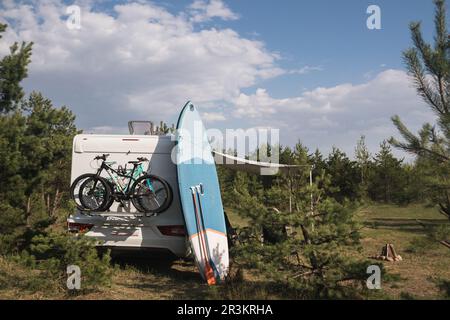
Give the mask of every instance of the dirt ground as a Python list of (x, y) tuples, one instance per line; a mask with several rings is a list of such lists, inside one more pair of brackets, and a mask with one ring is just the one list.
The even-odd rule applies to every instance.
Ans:
[[(365, 227), (362, 231), (362, 251), (353, 253), (363, 258), (379, 254), (383, 245), (391, 242), (404, 261), (396, 262), (385, 262), (384, 264), (389, 276), (382, 275), (382, 289), (373, 295), (373, 299), (402, 299), (406, 298), (425, 299), (438, 299), (442, 297), (437, 286), (437, 280), (450, 280), (450, 249), (438, 243), (428, 240), (423, 225), (436, 225), (449, 222), (434, 209), (418, 205), (404, 207), (376, 205), (363, 208), (358, 211), (357, 217)], [(0, 285), (3, 276), (16, 277), (17, 286), (6, 288), (0, 288), (0, 299), (202, 299), (219, 298), (216, 288), (205, 285), (192, 261), (142, 258), (114, 258), (115, 269), (111, 287), (68, 297), (67, 293), (38, 288), (33, 292), (21, 289), (21, 282), (29, 278), (15, 265), (8, 262), (0, 257)], [(230, 214), (231, 223), (242, 224), (246, 222)], [(267, 296), (269, 298), (283, 298), (281, 292), (279, 297)], [(236, 291), (236, 299), (242, 298)], [(260, 296), (264, 299), (264, 291)]]

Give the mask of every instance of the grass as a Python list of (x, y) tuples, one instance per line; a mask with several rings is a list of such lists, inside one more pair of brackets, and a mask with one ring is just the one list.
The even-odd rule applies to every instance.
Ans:
[[(223, 290), (205, 285), (192, 262), (180, 260), (174, 262), (163, 260), (153, 260), (145, 258), (113, 260), (116, 266), (111, 287), (103, 288), (97, 291), (77, 295), (69, 294), (61, 283), (42, 282), (38, 273), (26, 269), (4, 257), (0, 257), (0, 299), (212, 299), (245, 299), (254, 298), (267, 299), (285, 298), (282, 293), (273, 292), (262, 283), (249, 278), (245, 271), (243, 277), (255, 281), (246, 283), (235, 282)], [(440, 290), (448, 290), (450, 279), (450, 250), (427, 237), (425, 230), (417, 221), (429, 225), (437, 225), (449, 222), (436, 209), (417, 205), (402, 207), (387, 205), (373, 205), (359, 209), (356, 217), (365, 227), (362, 231), (362, 252), (355, 251), (350, 254), (366, 257), (378, 254), (385, 243), (393, 243), (396, 250), (404, 260), (400, 262), (385, 262), (384, 264), (389, 276), (382, 277), (382, 290), (373, 293), (372, 299), (438, 299), (443, 297)], [(232, 225), (242, 227), (248, 225), (248, 221), (239, 217), (234, 211), (226, 210)]]
[(249, 220), (240, 216), (237, 212), (231, 209), (225, 209), (226, 213), (231, 223), (234, 228), (240, 228), (245, 227), (249, 225)]
[(119, 265), (113, 279), (113, 286), (102, 291), (79, 297), (83, 299), (133, 299), (137, 300), (146, 299), (180, 299), (184, 300), (203, 299), (208, 295), (210, 288), (204, 284), (196, 269), (191, 262), (177, 261), (171, 264), (169, 260), (157, 261), (137, 259), (132, 260), (128, 259), (125, 261), (114, 261)]
[(47, 278), (38, 270), (31, 270), (15, 262), (9, 257), (4, 257), (0, 256), (0, 299), (58, 299), (64, 291), (62, 288), (62, 284)]
[(435, 299), (443, 297), (436, 283), (439, 279), (450, 279), (450, 250), (444, 246), (428, 238), (425, 229), (416, 219), (429, 225), (438, 225), (449, 221), (435, 209), (419, 205), (412, 205), (405, 207), (386, 205), (376, 205), (361, 209), (358, 213), (358, 218), (366, 227), (362, 232), (363, 239), (362, 244), (363, 249), (362, 254), (368, 257), (380, 253), (382, 245), (392, 242), (397, 252), (404, 260), (400, 262), (388, 262), (384, 263), (387, 272), (398, 276), (398, 280), (382, 285), (382, 290), (385, 295), (395, 299), (406, 297), (412, 297), (420, 299)]

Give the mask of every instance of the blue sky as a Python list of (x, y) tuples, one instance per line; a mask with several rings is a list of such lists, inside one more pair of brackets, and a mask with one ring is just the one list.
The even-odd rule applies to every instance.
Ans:
[[(26, 89), (41, 91), (59, 105), (68, 105), (76, 112), (78, 125), (88, 132), (125, 133), (128, 118), (175, 122), (182, 104), (189, 99), (198, 104), (208, 127), (221, 129), (234, 128), (270, 127), (280, 129), (281, 143), (292, 145), (299, 139), (311, 149), (320, 148), (325, 154), (335, 145), (351, 155), (358, 137), (363, 133), (372, 152), (376, 152), (379, 142), (397, 133), (390, 122), (391, 115), (398, 114), (416, 131), (424, 121), (434, 121), (412, 88), (401, 59), (401, 52), (411, 45), (408, 23), (422, 19), (425, 38), (432, 41), (434, 7), (431, 0), (415, 1), (379, 1), (349, 0), (342, 1), (246, 0), (119, 1), (63, 1), (59, 0), (27, 1), (4, 0), (0, 20), (12, 25), (0, 45), (0, 52), (6, 52), (8, 42), (22, 40), (35, 42), (33, 61)], [(69, 30), (66, 26), (66, 7), (73, 4), (81, 7), (81, 29)], [(366, 26), (368, 5), (378, 5), (381, 10), (382, 30), (369, 30)]]
[[(242, 34), (251, 34), (255, 32), (260, 36), (254, 38), (264, 41), (270, 50), (277, 51), (286, 59), (280, 63), (287, 68), (300, 68), (305, 65), (322, 66), (325, 71), (307, 75), (289, 76), (271, 81), (266, 84), (274, 96), (282, 97), (306, 88), (310, 89), (320, 86), (331, 86), (346, 82), (362, 82), (366, 80), (365, 75), (378, 72), (386, 68), (397, 68), (402, 69), (401, 52), (411, 45), (408, 24), (414, 20), (425, 20), (424, 33), (428, 37), (432, 36), (432, 21), (434, 8), (430, 1), (409, 1), (405, 0), (387, 1), (365, 1), (357, 0), (335, 1), (326, 0), (308, 1), (289, 0), (281, 1), (267, 1), (248, 0), (244, 1), (227, 1), (230, 7), (241, 15), (241, 19), (228, 23)], [(366, 26), (367, 7), (373, 3), (380, 7), (382, 15), (382, 30), (368, 30)]]
[[(411, 21), (424, 21), (423, 30), (425, 36), (430, 40), (433, 35), (433, 25), (434, 7), (431, 1), (389, 0), (379, 1), (351, 0), (340, 1), (330, 0), (284, 0), (280, 1), (270, 0), (229, 0), (225, 2), (231, 10), (239, 14), (240, 18), (232, 21), (211, 21), (208, 26), (228, 27), (234, 29), (244, 36), (263, 41), (269, 50), (279, 52), (284, 59), (279, 63), (284, 67), (292, 69), (300, 68), (306, 65), (322, 66), (326, 72), (309, 75), (305, 77), (300, 75), (287, 77), (266, 82), (266, 86), (271, 89), (273, 94), (280, 97), (297, 92), (305, 88), (311, 89), (320, 86), (331, 86), (345, 82), (364, 82), (368, 73), (375, 73), (387, 68), (395, 68), (402, 69), (401, 52), (411, 46), (410, 35), (408, 26)], [(369, 5), (379, 5), (382, 15), (382, 30), (368, 30), (366, 26), (367, 15), (366, 11)], [(154, 1), (175, 12), (188, 6), (191, 2), (183, 0), (169, 3), (165, 1)]]

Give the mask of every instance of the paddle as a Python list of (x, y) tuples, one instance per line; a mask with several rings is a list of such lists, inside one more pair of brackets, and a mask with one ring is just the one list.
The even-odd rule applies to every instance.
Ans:
[(216, 280), (213, 269), (210, 263), (210, 258), (208, 250), (206, 248), (207, 245), (204, 237), (205, 237), (206, 230), (204, 228), (202, 221), (201, 214), (198, 209), (199, 207), (201, 209), (200, 199), (198, 199), (199, 203), (198, 207), (195, 194), (199, 195), (196, 187), (191, 187), (192, 198), (193, 202), (196, 220), (197, 229), (197, 233), (200, 241), (200, 250), (203, 260), (205, 263), (205, 277), (207, 281), (208, 285), (212, 285), (216, 284)]

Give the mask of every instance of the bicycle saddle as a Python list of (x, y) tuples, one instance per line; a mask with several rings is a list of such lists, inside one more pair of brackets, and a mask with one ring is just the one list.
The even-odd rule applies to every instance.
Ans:
[(139, 163), (148, 161), (148, 159), (143, 157), (139, 157), (141, 158), (137, 158), (137, 160), (133, 161), (128, 161), (128, 163), (133, 164), (137, 164)]

